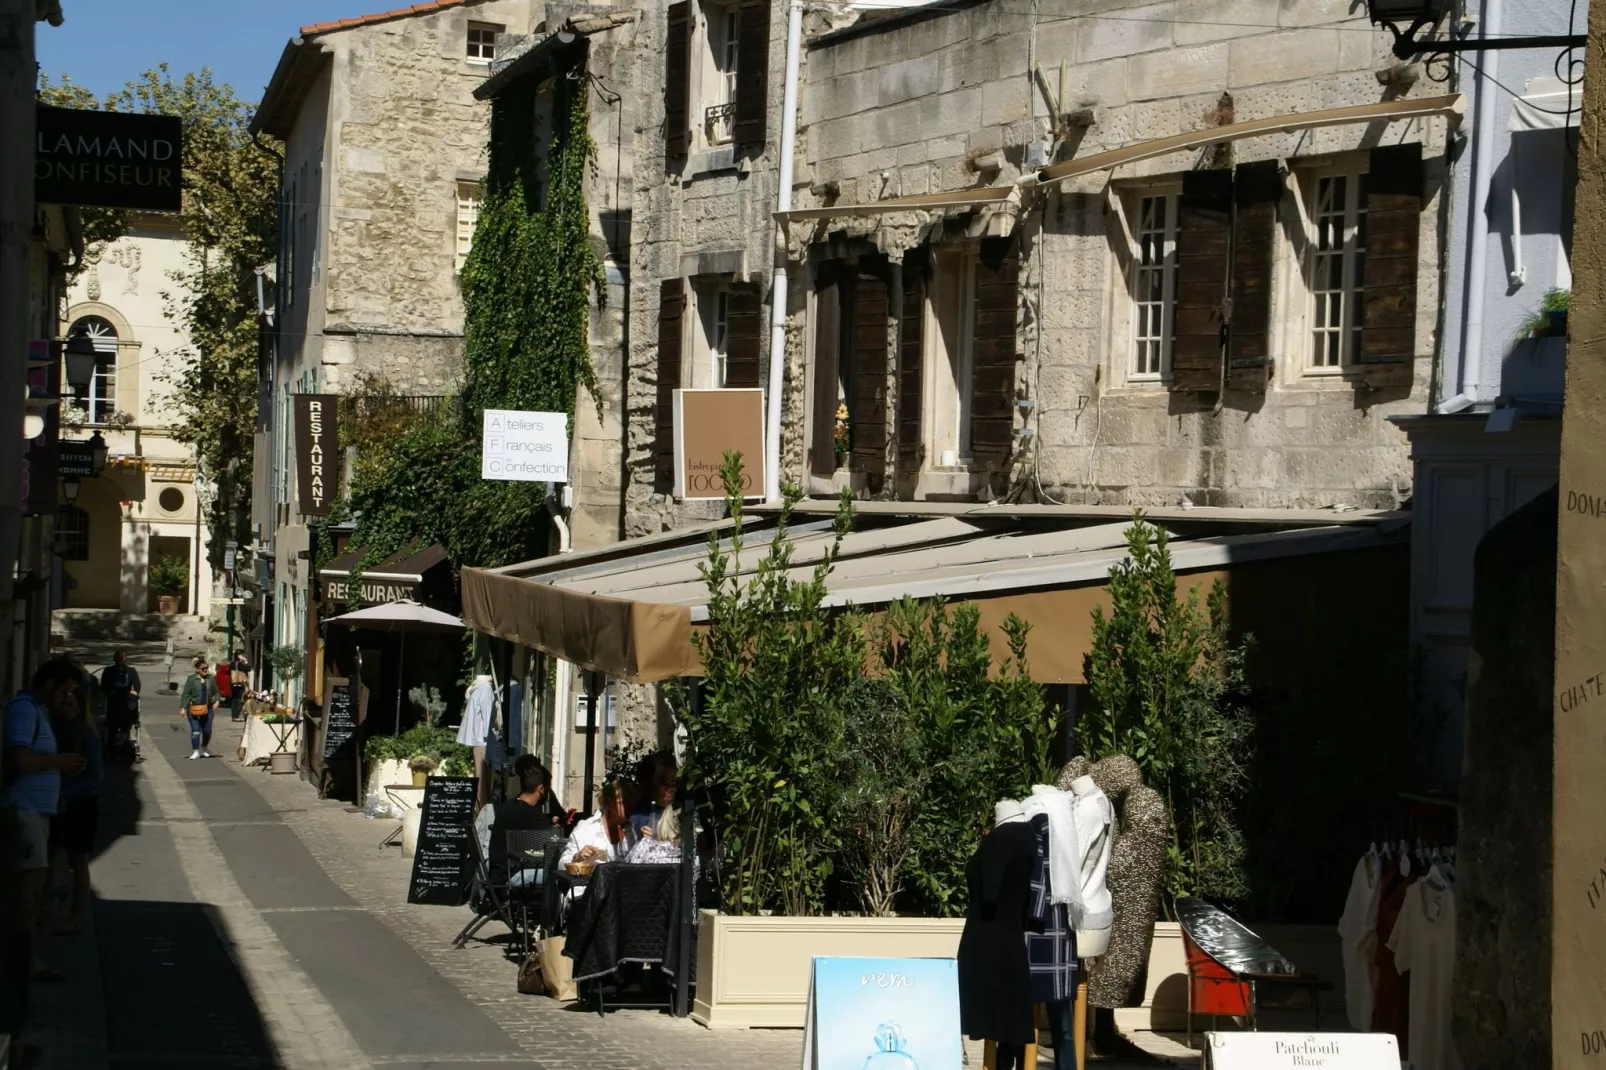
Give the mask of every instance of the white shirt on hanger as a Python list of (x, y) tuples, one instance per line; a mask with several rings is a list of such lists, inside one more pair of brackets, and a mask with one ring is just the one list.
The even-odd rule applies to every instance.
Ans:
[(1435, 870), (1411, 886), (1406, 892), (1399, 917), (1387, 945), (1394, 953), (1397, 971), (1410, 974), (1409, 1023), (1409, 1057), (1414, 1070), (1462, 1070), (1452, 1034), (1453, 978), (1456, 915), (1454, 894)]
[(1345, 1000), (1348, 1021), (1354, 1030), (1370, 1032), (1375, 999), (1376, 950), (1379, 894), (1379, 859), (1369, 851), (1360, 860), (1355, 869), (1338, 929), (1341, 939), (1341, 954), (1345, 975)]
[(473, 747), (483, 747), (487, 745), (495, 704), (495, 693), (491, 677), (487, 675), (477, 677), (468, 692), (465, 709), (456, 738), (457, 743)]

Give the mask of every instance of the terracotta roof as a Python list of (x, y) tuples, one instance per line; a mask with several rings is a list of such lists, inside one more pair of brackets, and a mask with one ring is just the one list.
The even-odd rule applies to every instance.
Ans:
[(304, 37), (326, 32), (359, 26), (379, 23), (395, 19), (430, 13), (439, 10), (463, 5), (471, 0), (433, 0), (433, 2), (423, 3), (373, 14), (303, 26), (299, 29), (300, 35)]

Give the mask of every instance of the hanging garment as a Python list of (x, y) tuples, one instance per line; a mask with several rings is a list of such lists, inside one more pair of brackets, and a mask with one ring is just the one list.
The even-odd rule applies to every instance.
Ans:
[(1077, 777), (1090, 775), (1114, 806), (1116, 814), (1107, 880), (1115, 918), (1109, 946), (1088, 975), (1088, 1001), (1091, 1006), (1110, 1009), (1141, 1006), (1146, 996), (1148, 960), (1160, 904), (1169, 838), (1169, 816), (1159, 793), (1144, 785), (1140, 767), (1127, 755), (1114, 755), (1092, 763), (1080, 757), (1064, 766), (1055, 784), (1066, 791)]
[(1456, 911), (1454, 893), (1435, 870), (1406, 889), (1398, 918), (1388, 942), (1399, 971), (1410, 975), (1409, 1021), (1410, 1059), (1415, 1070), (1461, 1070), (1461, 1063), (1451, 1034)]
[(495, 695), (490, 675), (481, 675), (476, 678), (467, 691), (465, 709), (456, 738), (457, 743), (472, 747), (486, 747), (495, 705)]
[(1035, 785), (1030, 795), (1022, 801), (1028, 815), (1044, 814), (1047, 818), (1050, 835), (1050, 852), (1049, 863), (1054, 902), (1068, 906), (1073, 918), (1078, 917), (1082, 911), (1081, 882), (1077, 879), (1081, 866), (1082, 851), (1078, 842), (1074, 814), (1074, 796), (1068, 792), (1045, 785)]
[(1410, 980), (1399, 973), (1396, 967), (1395, 956), (1389, 942), (1403, 906), (1406, 893), (1414, 882), (1412, 877), (1400, 874), (1396, 865), (1390, 864), (1385, 868), (1378, 908), (1375, 951), (1376, 977), (1371, 1028), (1373, 1032), (1391, 1033), (1397, 1038), (1402, 1060), (1409, 1057), (1410, 1037), (1407, 1013), (1410, 993)]
[(1103, 954), (1109, 945), (1114, 922), (1113, 904), (1107, 885), (1107, 873), (1111, 850), (1111, 837), (1114, 821), (1114, 810), (1108, 799), (1089, 775), (1072, 781), (1073, 815), (1080, 853), (1081, 910), (1071, 906), (1071, 916), (1079, 955), (1086, 957), (1095, 957)]
[(1026, 930), (1025, 937), (1030, 974), (1032, 1002), (1046, 1004), (1074, 998), (1077, 980), (1076, 951), (1067, 909), (1063, 904), (1053, 902), (1049, 864), (1050, 842), (1049, 820), (1046, 814), (1039, 814), (1029, 819), (1035, 838), (1035, 854), (1031, 884), (1030, 914), (1034, 927)]
[(1345, 975), (1345, 997), (1347, 1016), (1352, 1029), (1364, 1032), (1371, 1027), (1377, 966), (1376, 950), (1380, 880), (1380, 859), (1369, 851), (1356, 865), (1338, 929), (1341, 939), (1341, 954)]
[(1022, 1044), (1035, 1043), (1036, 1035), (1025, 936), (1029, 915), (1030, 884), (1036, 849), (1036, 837), (1025, 819), (996, 826), (982, 841), (966, 868), (969, 902), (958, 952), (961, 1028), (970, 1038)]

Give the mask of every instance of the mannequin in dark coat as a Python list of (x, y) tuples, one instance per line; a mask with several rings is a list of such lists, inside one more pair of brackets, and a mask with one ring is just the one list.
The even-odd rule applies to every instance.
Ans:
[(967, 866), (969, 904), (958, 956), (961, 1028), (968, 1037), (1012, 1044), (1034, 1044), (1036, 1037), (1025, 935), (1029, 917), (1030, 883), (1036, 852), (1036, 837), (1029, 822), (1021, 819), (997, 825), (984, 839)]

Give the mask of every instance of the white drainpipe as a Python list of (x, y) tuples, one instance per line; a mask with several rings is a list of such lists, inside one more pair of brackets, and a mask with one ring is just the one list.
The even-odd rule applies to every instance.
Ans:
[[(1464, 330), (1459, 363), (1457, 393), (1440, 406), (1440, 411), (1453, 412), (1464, 410), (1478, 400), (1483, 345), (1488, 265), (1489, 228), (1487, 210), (1491, 189), (1496, 130), (1495, 115), (1499, 94), (1495, 81), (1498, 76), (1499, 50), (1480, 53), (1476, 81), (1476, 118), (1472, 148), (1472, 188), (1467, 214), (1470, 234)], [(1503, 0), (1483, 0), (1479, 31), (1480, 38), (1492, 38), (1501, 31)]]
[[(780, 502), (780, 468), (783, 382), (784, 378), (788, 281), (785, 223), (777, 223), (772, 292), (771, 338), (768, 383), (768, 399), (765, 453), (765, 499), (772, 504)], [(803, 7), (803, 0), (788, 0), (787, 48), (779, 154), (777, 209), (782, 214), (791, 210)]]

